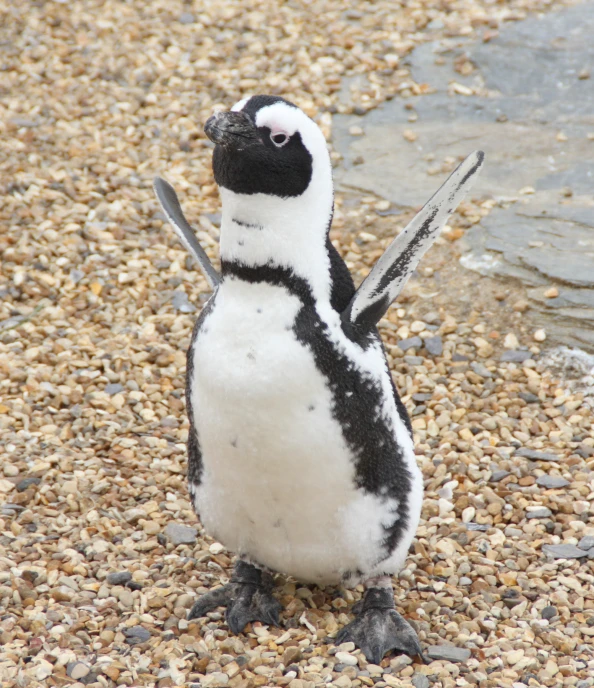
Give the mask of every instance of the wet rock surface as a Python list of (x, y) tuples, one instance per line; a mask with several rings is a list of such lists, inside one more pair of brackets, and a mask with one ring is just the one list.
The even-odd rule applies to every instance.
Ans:
[[(342, 187), (373, 191), (400, 206), (416, 206), (425, 203), (459, 158), (480, 147), (488, 159), (473, 194), (493, 197), (499, 206), (468, 232), (460, 243), (462, 266), (505, 280), (514, 279), (526, 286), (533, 321), (544, 328), (551, 341), (594, 350), (594, 118), (594, 84), (590, 73), (594, 59), (594, 2), (589, 2), (542, 17), (534, 17), (512, 26), (505, 26), (493, 40), (482, 42), (446, 39), (419, 47), (409, 58), (415, 80), (428, 84), (435, 92), (420, 99), (394, 99), (364, 117), (346, 116), (335, 118), (334, 140), (345, 161), (337, 176)], [(353, 126), (358, 126), (364, 135), (352, 136)]]

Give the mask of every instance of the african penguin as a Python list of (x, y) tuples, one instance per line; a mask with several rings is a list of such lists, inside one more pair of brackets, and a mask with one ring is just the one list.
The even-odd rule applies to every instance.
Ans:
[(261, 95), (242, 100), (228, 112), (218, 112), (206, 121), (205, 134), (214, 142), (213, 171), (222, 199), (220, 275), (214, 270), (183, 215), (173, 188), (160, 178), (154, 187), (167, 215), (186, 247), (192, 251), (214, 292), (196, 322), (187, 358), (188, 468), (189, 488), (194, 507), (207, 532), (239, 556), (231, 582), (200, 597), (193, 607), (189, 618), (199, 617), (219, 606), (226, 606), (229, 628), (239, 634), (250, 620), (279, 625), (280, 604), (272, 595), (273, 583), (269, 571), (288, 574), (303, 582), (325, 585), (365, 583), (366, 591), (354, 620), (341, 630), (334, 642), (353, 641), (373, 663), (394, 649), (423, 657), (416, 633), (395, 609), (391, 577), (402, 568), (419, 521), (423, 493), (422, 476), (415, 459), (410, 421), (394, 386), (376, 325), (470, 186), (484, 159), (481, 151), (470, 155), (390, 246), (357, 291), (346, 266), (328, 238), (333, 212), (332, 170), (326, 142), (318, 126), (298, 108), (280, 97)]

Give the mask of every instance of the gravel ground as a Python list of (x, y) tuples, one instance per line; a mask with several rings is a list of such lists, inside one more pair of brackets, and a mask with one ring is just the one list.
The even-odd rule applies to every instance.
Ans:
[[(254, 625), (241, 637), (229, 637), (221, 613), (189, 623), (184, 618), (195, 597), (230, 576), (231, 554), (203, 534), (192, 511), (185, 486), (186, 421), (183, 397), (185, 353), (195, 315), (208, 296), (206, 285), (160, 215), (149, 185), (157, 173), (173, 182), (205, 248), (216, 259), (218, 198), (210, 173), (210, 147), (200, 129), (215, 104), (227, 106), (253, 91), (279, 93), (296, 101), (330, 133), (333, 111), (366, 110), (389, 97), (418, 97), (430, 87), (412, 82), (403, 63), (407, 52), (423, 40), (476, 34), (488, 41), (501, 22), (555, 7), (547, 2), (360, 3), (346, 12), (340, 2), (258, 3), (25, 2), (0, 5), (0, 210), (2, 259), (0, 321), (0, 452), (0, 677), (3, 686), (228, 686), (392, 686), (421, 687), (594, 686), (594, 512), (594, 442), (591, 412), (580, 394), (571, 393), (537, 362), (547, 333), (528, 331), (523, 320), (526, 302), (501, 286), (471, 303), (456, 300), (456, 285), (483, 292), (486, 283), (456, 267), (456, 241), (494, 205), (488, 198), (465, 203), (403, 296), (381, 324), (394, 377), (412, 415), (427, 497), (413, 553), (396, 583), (397, 604), (416, 625), (434, 660), (425, 667), (405, 657), (389, 657), (375, 667), (350, 645), (336, 648), (331, 640), (362, 591), (321, 591), (280, 579), (279, 596), (285, 607), (282, 630)], [(380, 198), (339, 195), (332, 238), (360, 280), (408, 216), (395, 214)], [(360, 74), (358, 90), (345, 94), (345, 77)]]

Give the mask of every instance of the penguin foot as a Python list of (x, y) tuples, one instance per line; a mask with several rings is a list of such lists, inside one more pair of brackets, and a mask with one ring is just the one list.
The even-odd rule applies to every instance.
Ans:
[(417, 635), (410, 624), (395, 610), (392, 589), (391, 587), (371, 587), (367, 589), (355, 619), (341, 630), (334, 640), (336, 646), (345, 642), (352, 642), (361, 649), (369, 662), (379, 664), (386, 653), (392, 650), (398, 650), (410, 656), (418, 656), (426, 663)]
[(200, 597), (189, 612), (188, 619), (198, 618), (218, 607), (223, 606), (227, 607), (226, 619), (230, 629), (235, 635), (242, 632), (247, 624), (253, 621), (259, 621), (263, 623), (276, 626), (280, 625), (279, 615), (282, 607), (271, 593), (273, 586), (272, 577), (251, 564), (241, 560), (236, 563), (233, 575), (230, 583)]

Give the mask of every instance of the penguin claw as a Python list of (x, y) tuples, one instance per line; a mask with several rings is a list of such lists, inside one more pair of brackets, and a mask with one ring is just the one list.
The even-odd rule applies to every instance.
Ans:
[(188, 620), (203, 617), (209, 612), (221, 606), (225, 606), (231, 602), (232, 596), (232, 584), (228, 584), (202, 595), (194, 604), (188, 615)]
[(386, 653), (392, 650), (398, 650), (412, 657), (418, 656), (425, 662), (427, 661), (422, 652), (420, 644), (415, 632), (409, 623), (394, 609), (385, 609), (371, 608), (362, 612), (350, 623), (341, 630), (335, 639), (335, 644), (339, 645), (345, 642), (352, 642), (361, 649), (368, 661), (375, 664), (379, 664)]

